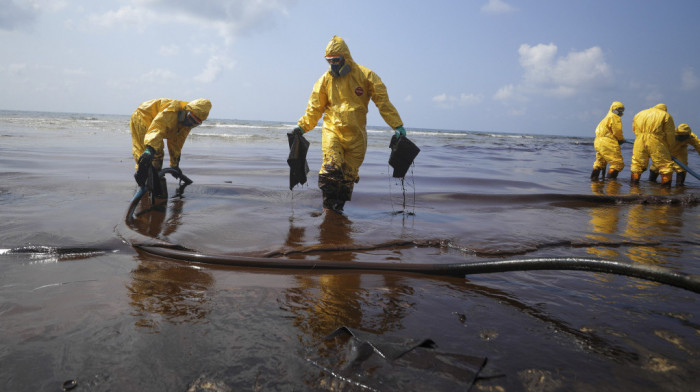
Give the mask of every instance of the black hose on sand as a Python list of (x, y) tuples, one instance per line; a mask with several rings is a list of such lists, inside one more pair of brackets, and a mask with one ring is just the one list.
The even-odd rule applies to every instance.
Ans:
[[(462, 276), (474, 274), (535, 270), (575, 270), (615, 274), (638, 278), (673, 286), (698, 293), (700, 293), (700, 277), (683, 273), (652, 265), (632, 264), (607, 260), (569, 257), (561, 258), (543, 258), (521, 259), (445, 264), (419, 263), (404, 263), (325, 261), (319, 261), (298, 259), (206, 254), (162, 242), (138, 243), (132, 240), (131, 245), (144, 253), (160, 257), (196, 263), (261, 268), (320, 270), (350, 270), (406, 272), (447, 276)], [(131, 202), (125, 218), (127, 224), (133, 217), (134, 209), (145, 193), (139, 189)]]

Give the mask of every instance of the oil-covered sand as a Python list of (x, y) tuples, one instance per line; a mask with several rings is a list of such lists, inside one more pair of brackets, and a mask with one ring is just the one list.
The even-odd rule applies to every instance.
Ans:
[[(4, 112), (0, 126), (0, 348), (0, 386), (12, 391), (59, 390), (65, 381), (76, 380), (76, 390), (104, 391), (367, 390), (464, 390), (475, 380), (471, 390), (588, 390), (687, 391), (697, 387), (700, 364), (699, 295), (689, 291), (627, 276), (579, 271), (530, 271), (450, 277), (390, 272), (261, 269), (203, 265), (159, 258), (134, 250), (131, 241), (163, 241), (205, 253), (255, 256), (285, 253), (296, 259), (351, 262), (448, 263), (544, 257), (594, 258), (658, 266), (694, 275), (700, 274), (700, 224), (696, 198), (700, 181), (688, 176), (686, 187), (667, 190), (643, 180), (639, 187), (629, 187), (627, 170), (618, 181), (589, 182), (588, 176), (594, 155), (591, 139), (454, 133), (409, 129), (409, 137), (422, 149), (404, 184), (390, 178), (388, 160), (390, 131), (371, 130), (369, 151), (356, 190), (343, 215), (321, 213), (320, 192), (316, 186), (320, 157), (319, 130), (309, 133), (309, 184), (288, 191), (286, 124), (212, 121), (187, 140), (180, 167), (195, 182), (174, 198), (177, 183), (168, 178), (171, 197), (164, 208), (151, 210), (126, 224), (125, 212), (135, 190), (127, 117), (37, 114)], [(400, 239), (441, 245), (377, 247)], [(324, 339), (342, 326), (352, 333)], [(622, 149), (629, 162), (630, 145)]]

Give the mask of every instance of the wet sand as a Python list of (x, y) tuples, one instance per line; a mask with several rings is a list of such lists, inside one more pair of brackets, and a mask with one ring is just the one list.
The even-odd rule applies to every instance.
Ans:
[[(304, 250), (288, 257), (323, 261), (446, 263), (538, 257), (594, 257), (657, 265), (691, 274), (699, 274), (697, 182), (689, 178), (687, 188), (666, 190), (644, 181), (636, 190), (623, 181), (587, 182), (592, 145), (571, 145), (568, 139), (551, 151), (532, 148), (536, 143), (479, 137), (469, 143), (415, 137), (423, 152), (406, 185), (408, 205), (404, 207), (401, 185), (388, 177), (386, 136), (372, 142), (356, 191), (343, 216), (320, 213), (320, 192), (316, 187), (320, 138), (311, 134), (309, 185), (288, 191), (285, 132), (280, 132), (280, 144), (255, 140), (238, 144), (205, 137), (189, 139), (183, 151), (182, 170), (196, 182), (185, 189), (184, 197), (170, 199), (165, 209), (148, 212), (127, 226), (123, 216), (135, 190), (129, 135), (123, 131), (51, 126), (33, 129), (4, 124), (0, 138), (0, 248), (7, 250), (0, 257), (0, 384), (8, 390), (59, 390), (65, 380), (78, 380), (77, 390), (455, 390), (468, 388), (475, 373), (472, 358), (487, 359), (473, 390), (690, 390), (698, 383), (698, 294), (648, 281), (609, 274), (568, 271), (513, 272), (457, 278), (393, 272), (264, 270), (192, 264), (159, 258), (136, 251), (128, 242), (145, 237), (211, 253), (253, 255)], [(342, 325), (370, 340), (377, 347), (408, 347), (429, 338), (435, 346), (415, 348), (403, 359), (383, 360), (378, 351), (361, 362), (363, 346), (346, 337), (323, 339)], [(368, 248), (396, 240), (440, 240), (450, 246)], [(590, 196), (629, 196), (637, 194), (657, 196), (661, 202), (607, 202)], [(327, 251), (334, 247), (364, 249), (355, 251)]]

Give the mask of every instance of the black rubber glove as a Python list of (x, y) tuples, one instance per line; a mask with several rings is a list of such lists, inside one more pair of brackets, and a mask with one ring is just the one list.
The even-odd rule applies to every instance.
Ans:
[(155, 154), (155, 150), (150, 146), (147, 146), (145, 150), (139, 158), (138, 161), (138, 165), (141, 166), (142, 164), (147, 166), (147, 165), (151, 163), (153, 159)]
[(148, 178), (149, 171), (152, 167), (152, 162), (155, 154), (155, 150), (151, 146), (147, 146), (146, 149), (138, 159), (138, 167), (136, 172), (134, 175), (135, 180), (139, 186), (144, 186)]

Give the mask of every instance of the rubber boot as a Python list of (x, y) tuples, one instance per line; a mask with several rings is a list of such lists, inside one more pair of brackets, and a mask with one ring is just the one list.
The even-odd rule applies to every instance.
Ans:
[(343, 211), (345, 202), (344, 200), (339, 200), (337, 194), (333, 193), (328, 193), (322, 190), (323, 200), (323, 206), (324, 210), (330, 210), (335, 211), (340, 213)]
[(598, 180), (599, 174), (600, 176), (601, 169), (595, 167), (591, 173), (590, 178), (592, 180)]
[(158, 184), (153, 191), (154, 191), (155, 197), (159, 199), (167, 199), (168, 197), (167, 185), (166, 180), (163, 176), (158, 179)]
[(656, 171), (650, 170), (649, 175), (649, 181), (652, 182), (656, 182), (657, 178), (659, 174), (660, 173)]
[(640, 180), (641, 174), (641, 173), (632, 172), (631, 175), (631, 183), (636, 184), (638, 184)]
[(665, 174), (661, 174), (661, 185), (668, 187), (670, 187), (672, 182), (673, 177), (673, 173), (669, 173)]
[(616, 179), (618, 175), (619, 171), (612, 168), (610, 168), (607, 174), (607, 177), (611, 179)]
[(686, 172), (678, 172), (676, 176), (676, 186), (684, 186), (684, 182), (686, 177)]
[(326, 210), (330, 210), (335, 212), (342, 213), (344, 208), (345, 201), (341, 201), (334, 199), (325, 199), (323, 202), (323, 208)]

